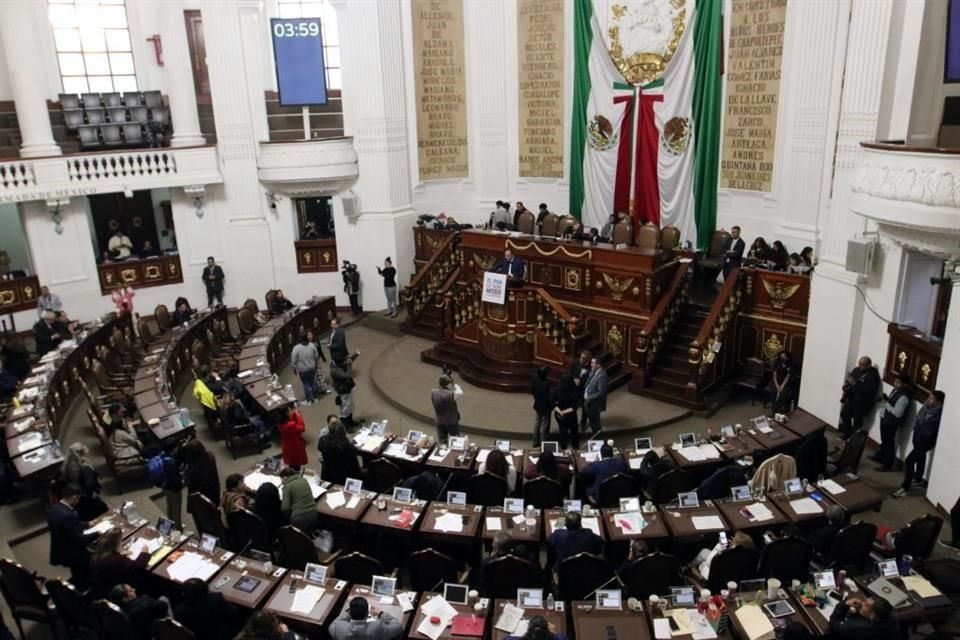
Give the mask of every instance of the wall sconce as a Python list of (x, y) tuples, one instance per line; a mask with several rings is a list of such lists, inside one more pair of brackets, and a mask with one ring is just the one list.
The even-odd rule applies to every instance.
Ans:
[(268, 203), (270, 209), (272, 213), (277, 214), (277, 205), (280, 199), (272, 192), (266, 192), (266, 196)]
[(193, 201), (195, 209), (195, 213), (198, 219), (202, 219), (205, 213), (203, 207), (203, 197), (198, 195), (194, 197)]
[(51, 219), (54, 224), (54, 231), (61, 236), (64, 230), (62, 223), (61, 209), (70, 203), (70, 198), (65, 199), (54, 199), (45, 201), (51, 214)]

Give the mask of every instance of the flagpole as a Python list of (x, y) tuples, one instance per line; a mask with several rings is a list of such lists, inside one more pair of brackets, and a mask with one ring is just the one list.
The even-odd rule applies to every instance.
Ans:
[(630, 141), (631, 149), (631, 172), (629, 190), (629, 210), (626, 212), (630, 218), (631, 226), (636, 226), (634, 218), (636, 209), (636, 204), (637, 194), (634, 193), (634, 187), (636, 183), (637, 159), (637, 145), (636, 140), (639, 133), (639, 128), (640, 106), (639, 102), (641, 86), (633, 86), (633, 111), (632, 136), (634, 138)]

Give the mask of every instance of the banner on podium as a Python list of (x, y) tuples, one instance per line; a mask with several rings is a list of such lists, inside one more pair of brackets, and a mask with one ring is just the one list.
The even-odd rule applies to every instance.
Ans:
[(507, 286), (507, 275), (490, 272), (485, 272), (481, 300), (487, 302), (504, 305), (505, 301)]

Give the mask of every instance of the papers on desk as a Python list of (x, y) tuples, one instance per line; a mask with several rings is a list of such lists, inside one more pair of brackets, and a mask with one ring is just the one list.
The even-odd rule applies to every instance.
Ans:
[(22, 383), (22, 387), (28, 387), (40, 384), (43, 382), (43, 377), (35, 375), (25, 379)]
[(47, 353), (42, 357), (41, 356), (40, 362), (44, 364), (51, 363), (56, 359), (58, 355), (57, 351), (54, 350)]
[(32, 412), (34, 408), (32, 404), (25, 404), (13, 410), (12, 415), (13, 418), (17, 418), (28, 414)]
[(32, 427), (36, 421), (36, 417), (30, 416), (19, 420), (14, 423), (14, 428), (17, 433), (20, 434)]
[(774, 631), (772, 623), (760, 607), (753, 604), (748, 604), (741, 607), (734, 612), (749, 640), (771, 640), (774, 636)]
[(846, 492), (846, 489), (841, 485), (832, 479), (825, 479), (819, 483), (818, 487), (828, 492), (833, 495), (838, 495)]
[(537, 464), (539, 460), (539, 456), (528, 456), (528, 458), (532, 464), (536, 465)]
[(478, 464), (483, 464), (486, 460), (491, 450), (487, 449), (480, 449), (477, 453), (477, 460)]
[(360, 495), (354, 495), (347, 501), (346, 508), (349, 509), (355, 509), (359, 505), (360, 499)]
[(672, 635), (679, 636), (693, 634), (690, 616), (691, 611), (696, 614), (696, 611), (679, 608), (665, 611), (664, 614), (669, 626), (669, 619), (672, 618), (675, 622), (678, 628), (676, 631), (672, 631)]
[(30, 387), (32, 388), (23, 389), (18, 393), (18, 398), (21, 402), (25, 402), (33, 399), (37, 397), (40, 391), (40, 387)]
[(692, 634), (693, 640), (714, 640), (718, 637), (716, 632), (713, 627), (704, 615), (693, 609), (685, 611)]
[(312, 495), (315, 501), (317, 499), (327, 491), (327, 489), (318, 483), (312, 478), (309, 483)]
[(102, 534), (108, 531), (114, 527), (114, 524), (111, 520), (107, 519), (96, 524), (83, 531), (83, 535), (85, 536), (93, 534)]
[(128, 556), (135, 559), (143, 552), (145, 551), (151, 554), (156, 553), (163, 546), (162, 539), (158, 538), (148, 539), (138, 538), (130, 544)]
[(436, 518), (435, 523), (435, 529), (440, 532), (459, 533), (463, 532), (463, 520), (461, 515), (453, 513), (446, 513)]
[(485, 526), (488, 531), (498, 531), (502, 529), (500, 517), (493, 517), (487, 516), (485, 519)]
[(290, 612), (300, 613), (306, 615), (310, 614), (325, 592), (322, 587), (314, 585), (309, 585), (302, 589), (298, 589), (294, 595), (293, 601), (290, 607)]
[(692, 522), (696, 530), (712, 530), (723, 529), (726, 527), (720, 517), (716, 515), (711, 515), (707, 516), (692, 516)]
[(21, 446), (24, 449), (30, 447), (37, 446), (44, 442), (47, 438), (46, 433), (37, 432), (33, 432), (22, 437)]
[(506, 603), (495, 625), (495, 629), (503, 631), (510, 635), (521, 636), (525, 633), (525, 629), (521, 632), (518, 628), (523, 620), (524, 610), (512, 604)]
[(940, 596), (943, 594), (924, 577), (917, 575), (909, 575), (902, 578), (905, 589), (915, 592), (921, 598), (930, 598)]
[(643, 461), (643, 457), (632, 457), (628, 459), (628, 464), (631, 469), (636, 470), (640, 469)]
[(641, 514), (633, 512), (629, 513), (618, 513), (614, 515), (614, 523), (622, 530), (624, 534), (638, 534), (646, 527), (647, 523)]
[(272, 484), (279, 488), (282, 484), (281, 478), (278, 476), (265, 474), (255, 471), (244, 477), (244, 482), (248, 489), (255, 493), (263, 484), (268, 483)]
[(405, 591), (397, 594), (397, 600), (403, 613), (406, 613), (414, 609), (413, 602), (415, 596), (415, 592)]
[(407, 445), (405, 440), (400, 442), (393, 442), (389, 444), (384, 452), (384, 455), (396, 457), (414, 461), (418, 460), (422, 454), (422, 450), (418, 449), (415, 455), (408, 455), (406, 451)]
[(324, 498), (331, 509), (335, 510), (347, 503), (343, 492), (338, 490), (326, 494)]
[(761, 503), (755, 503), (746, 506), (742, 509), (751, 521), (762, 522), (774, 519), (774, 514), (767, 506)]
[(167, 569), (168, 574), (172, 580), (182, 583), (191, 578), (199, 578), (205, 581), (212, 577), (221, 568), (216, 563), (212, 562), (205, 557), (194, 552), (186, 551), (175, 561), (171, 563)]
[(809, 514), (814, 515), (822, 513), (822, 510), (819, 504), (811, 498), (805, 497), (789, 501), (790, 505), (794, 512), (799, 515)]
[(433, 451), (429, 457), (430, 460), (435, 461), (443, 461), (446, 457), (449, 452), (449, 449), (443, 448), (438, 448)]
[(581, 454), (583, 460), (588, 463), (597, 462), (600, 458), (600, 452), (596, 451), (592, 452), (585, 452)]
[(237, 374), (237, 377), (242, 380), (252, 375), (253, 374), (253, 370), (248, 369), (243, 371), (242, 371)]
[(714, 459), (719, 459), (721, 453), (711, 444), (703, 444), (692, 446), (675, 449), (678, 453), (691, 462), (699, 462)]
[(667, 618), (653, 618), (654, 634), (656, 640), (670, 640), (672, 636), (671, 627)]
[(369, 429), (367, 429), (356, 434), (353, 439), (356, 446), (363, 450), (371, 452), (378, 450), (384, 441), (386, 437), (371, 433)]
[[(424, 616), (423, 620), (416, 630), (434, 640), (440, 637), (448, 625), (450, 625), (458, 612), (441, 596), (435, 596), (419, 607)], [(434, 617), (439, 618), (439, 622), (435, 624), (430, 621)]]

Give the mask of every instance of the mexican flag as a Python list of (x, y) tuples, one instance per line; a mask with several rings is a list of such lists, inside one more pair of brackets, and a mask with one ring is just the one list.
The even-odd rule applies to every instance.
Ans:
[(662, 227), (673, 225), (680, 229), (682, 240), (704, 249), (716, 224), (721, 95), (722, 0), (686, 0), (681, 15), (685, 25), (671, 57), (661, 75), (637, 86), (626, 80), (612, 59), (593, 3), (604, 4), (604, 0), (575, 0), (574, 37), (574, 89), (570, 180), (570, 211), (584, 222), (584, 226), (601, 228), (612, 213), (628, 212), (637, 223), (654, 222)]

